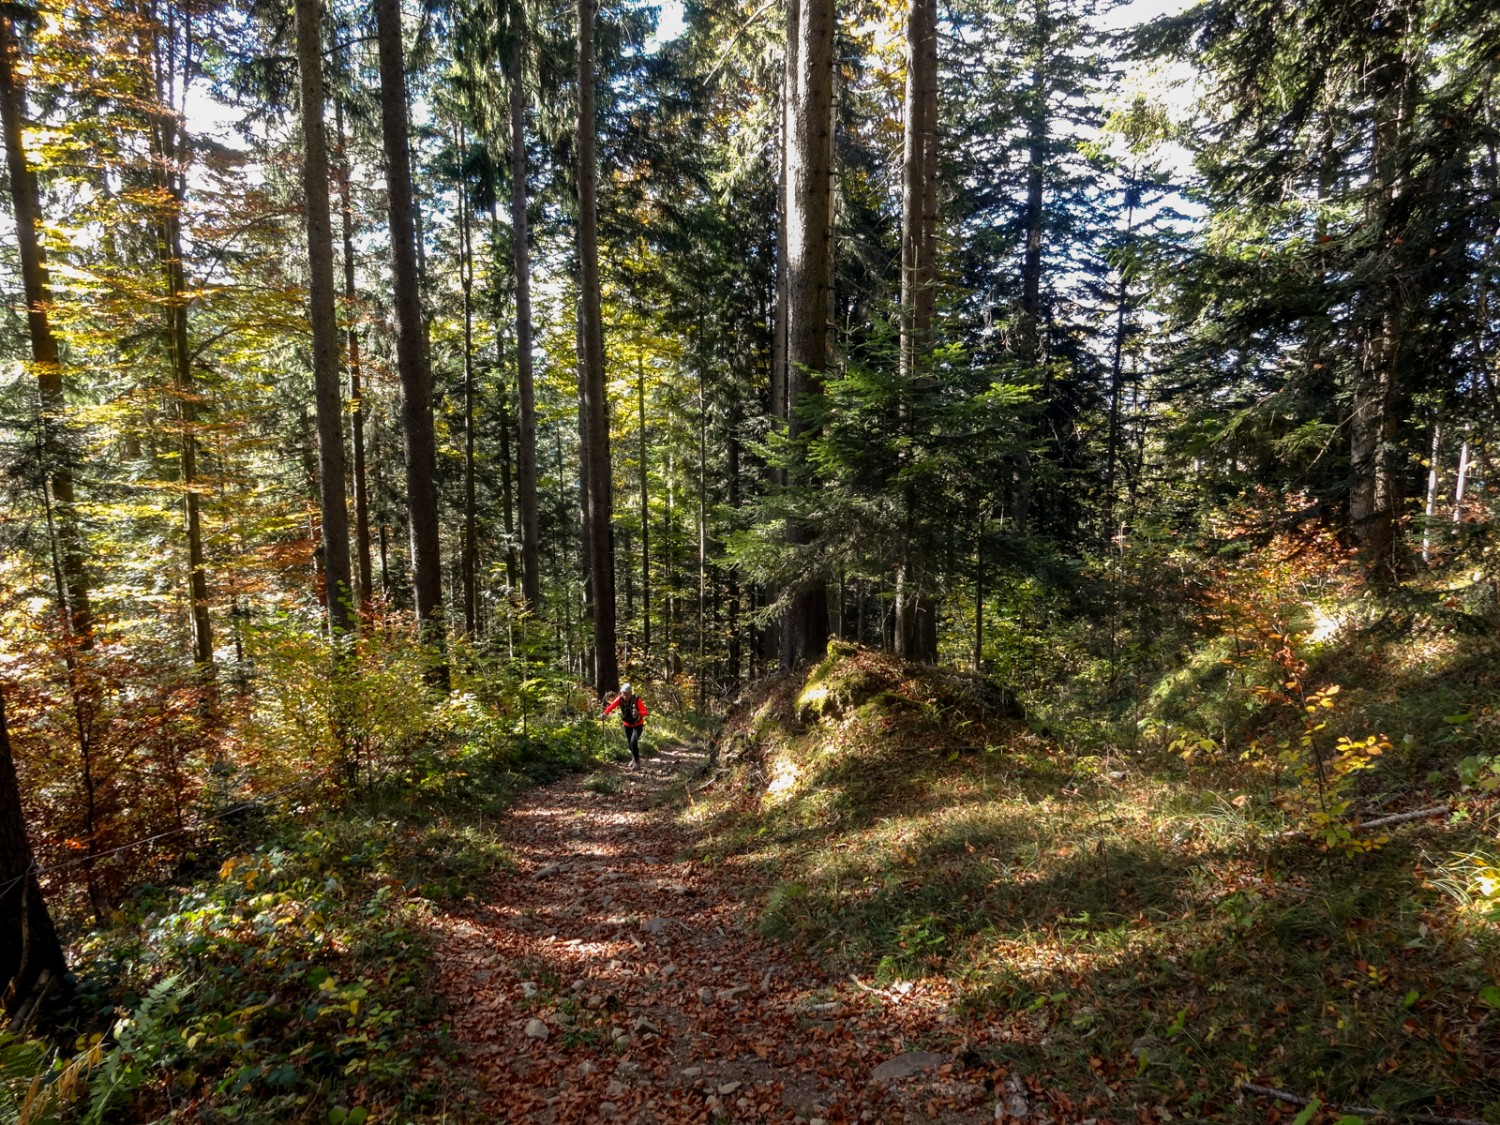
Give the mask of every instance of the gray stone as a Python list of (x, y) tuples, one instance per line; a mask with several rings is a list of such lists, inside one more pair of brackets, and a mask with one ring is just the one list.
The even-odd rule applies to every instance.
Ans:
[(642, 929), (655, 936), (660, 936), (668, 927), (671, 923), (670, 919), (662, 917), (657, 917), (642, 923)]
[(532, 1018), (527, 1023), (525, 1029), (525, 1033), (527, 1037), (540, 1040), (544, 1040), (548, 1038), (549, 1030), (546, 1024), (541, 1020), (537, 1018)]
[(877, 1066), (872, 1073), (872, 1079), (876, 1081), (887, 1081), (904, 1079), (919, 1073), (924, 1070), (938, 1066), (948, 1061), (946, 1056), (930, 1052), (917, 1051), (906, 1053), (885, 1061)]
[(538, 994), (539, 988), (536, 982), (530, 981), (524, 981), (520, 983), (520, 987), (523, 997), (528, 999), (533, 998)]
[(533, 877), (538, 880), (547, 878), (559, 872), (562, 868), (562, 864), (554, 862), (544, 866), (537, 871)]
[(698, 997), (701, 1003), (707, 1005), (712, 1003), (714, 999), (714, 994), (712, 990), (706, 986), (698, 988)]
[(732, 1081), (720, 1084), (717, 1088), (719, 1095), (724, 1096), (731, 1095), (741, 1087), (742, 1083), (738, 1081)]

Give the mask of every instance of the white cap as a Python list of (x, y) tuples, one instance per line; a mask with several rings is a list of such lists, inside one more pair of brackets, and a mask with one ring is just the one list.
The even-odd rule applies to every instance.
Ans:
[(621, 684), (620, 690), (621, 694), (630, 694), (632, 685), (628, 682), (625, 682)]

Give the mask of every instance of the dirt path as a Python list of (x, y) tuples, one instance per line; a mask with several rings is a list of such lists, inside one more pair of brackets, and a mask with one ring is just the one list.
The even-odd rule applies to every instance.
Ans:
[(685, 748), (667, 748), (634, 773), (619, 769), (591, 789), (578, 777), (532, 792), (513, 812), (507, 837), (522, 859), (520, 870), (495, 879), (489, 904), (441, 919), (441, 974), (455, 1032), (487, 1098), (480, 1120), (553, 1122), (860, 1121), (995, 1121), (997, 1100), (982, 1072), (965, 1068), (951, 1053), (969, 1032), (948, 1009), (951, 997), (928, 985), (878, 992), (824, 976), (811, 961), (756, 935), (735, 889), (719, 884), (716, 871), (679, 858), (692, 839), (652, 806), (652, 798), (702, 759)]

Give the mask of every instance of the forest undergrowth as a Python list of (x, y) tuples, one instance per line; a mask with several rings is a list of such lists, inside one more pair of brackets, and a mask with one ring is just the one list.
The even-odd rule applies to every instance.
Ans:
[[(593, 769), (621, 752), (599, 723), (590, 695), (566, 677), (522, 670), (503, 658), (459, 653), (450, 696), (424, 692), (416, 649), (394, 642), (362, 654), (359, 683), (338, 688), (319, 668), (327, 652), (283, 640), (261, 651), (259, 698), (239, 700), (234, 759), (217, 758), (185, 773), (188, 829), (153, 842), (148, 858), (128, 854), (106, 884), (112, 897), (102, 917), (90, 916), (89, 872), (65, 867), (53, 898), (70, 945), (74, 993), (52, 1044), (0, 1033), (0, 1122), (195, 1120), (213, 1122), (450, 1120), (445, 1108), (466, 1082), (435, 986), (432, 914), (476, 895), (511, 860), (498, 829), (516, 795), (565, 772)], [(328, 717), (358, 715), (361, 740), (342, 743)], [(329, 694), (343, 690), (349, 698), (336, 707)]]
[(1500, 1119), (1500, 671), (1493, 584), (1469, 569), (1378, 596), (1363, 586), (1333, 543), (1286, 537), (1137, 589), (1146, 613), (1050, 620), (1051, 647), (1032, 646), (1021, 688), (1024, 722), (1006, 694), (976, 677), (903, 665), (887, 655), (838, 643), (805, 680), (781, 680), (741, 698), (719, 741), (720, 780), (678, 814), (706, 832), (701, 858), (760, 890), (760, 928), (877, 984), (942, 976), (960, 984), (968, 1017), (1004, 1027), (1007, 1046), (988, 1062), (1047, 1091), (1061, 1120), (1335, 1121)]

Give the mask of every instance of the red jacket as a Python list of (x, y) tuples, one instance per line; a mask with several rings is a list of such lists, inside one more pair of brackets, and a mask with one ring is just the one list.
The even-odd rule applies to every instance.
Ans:
[[(642, 697), (637, 695), (633, 697), (638, 713), (638, 721), (632, 723), (624, 720), (624, 713), (622, 710), (622, 722), (624, 726), (643, 726), (648, 713), (647, 707)], [(607, 705), (603, 713), (606, 717), (623, 703), (623, 696), (617, 695), (615, 699)]]

